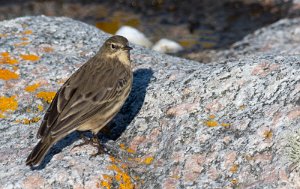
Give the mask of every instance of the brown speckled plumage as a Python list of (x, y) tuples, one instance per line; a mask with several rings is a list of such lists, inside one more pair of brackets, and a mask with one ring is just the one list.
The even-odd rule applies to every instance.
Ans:
[(97, 54), (76, 71), (63, 85), (58, 91), (46, 113), (36, 136), (41, 139), (40, 140), (28, 157), (26, 161), (26, 165), (36, 166), (41, 163), (51, 146), (64, 137), (74, 131), (90, 131), (95, 135), (115, 116), (120, 109), (130, 93), (132, 82), (132, 73), (129, 52), (128, 42), (126, 38), (119, 36), (113, 36), (106, 41)]

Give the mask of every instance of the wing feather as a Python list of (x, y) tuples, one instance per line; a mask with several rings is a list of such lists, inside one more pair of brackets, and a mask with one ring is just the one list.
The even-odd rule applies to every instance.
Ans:
[[(98, 69), (94, 69), (94, 73), (90, 73), (89, 77), (85, 77), (85, 69), (80, 69), (73, 75), (70, 78), (57, 93), (50, 106), (45, 116), (38, 133), (39, 137), (50, 134), (53, 138), (73, 131), (82, 123), (86, 121), (109, 103), (115, 100), (126, 85), (125, 84), (130, 80), (131, 74), (126, 68), (121, 65), (116, 68), (104, 69), (100, 67)], [(86, 85), (90, 83), (90, 86)]]

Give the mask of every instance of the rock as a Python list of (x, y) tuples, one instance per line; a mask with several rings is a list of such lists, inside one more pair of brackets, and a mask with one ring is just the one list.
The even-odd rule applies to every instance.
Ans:
[(183, 48), (181, 45), (174, 41), (167, 39), (163, 39), (165, 38), (161, 39), (153, 45), (152, 49), (159, 52), (166, 53), (176, 53), (184, 49)]
[(152, 45), (151, 41), (141, 32), (134, 28), (130, 26), (123, 26), (114, 34), (119, 35), (126, 37), (130, 42), (135, 44), (138, 45), (145, 47), (150, 48)]
[[(300, 56), (296, 54), (279, 54), (270, 50), (267, 56), (262, 53), (240, 56), (235, 59), (226, 59), (209, 64), (204, 64), (170, 56), (135, 46), (131, 55), (134, 66), (134, 76), (133, 89), (128, 100), (105, 133), (99, 135), (109, 152), (94, 158), (89, 157), (96, 149), (91, 146), (72, 148), (81, 142), (78, 133), (73, 133), (53, 146), (43, 165), (37, 169), (32, 170), (25, 165), (26, 158), (38, 140), (35, 137), (42, 116), (55, 92), (70, 75), (96, 52), (108, 35), (89, 25), (70, 19), (39, 16), (37, 17), (26, 17), (0, 22), (0, 51), (1, 67), (0, 76), (7, 74), (0, 81), (1, 92), (0, 109), (2, 116), (0, 123), (0, 187), (5, 188), (104, 188), (108, 185), (112, 188), (206, 188), (299, 188), (299, 144), (293, 140), (299, 137), (300, 113)], [(288, 39), (288, 35), (277, 35), (277, 42), (294, 43), (280, 38)], [(285, 20), (286, 26), (291, 29), (295, 27), (296, 20)], [(273, 30), (275, 36), (281, 32)], [(11, 72), (3, 72), (4, 68)]]
[(190, 53), (184, 57), (189, 58), (202, 62), (207, 63), (215, 61), (221, 61), (225, 59), (234, 59), (255, 54), (257, 56), (271, 54), (282, 54), (295, 55), (300, 54), (300, 48), (299, 44), (300, 38), (300, 18), (296, 19), (283, 19), (267, 27), (263, 28), (257, 30), (251, 34), (247, 35), (244, 39), (234, 44), (228, 49), (219, 51), (213, 50), (206, 50), (204, 53), (203, 51)]

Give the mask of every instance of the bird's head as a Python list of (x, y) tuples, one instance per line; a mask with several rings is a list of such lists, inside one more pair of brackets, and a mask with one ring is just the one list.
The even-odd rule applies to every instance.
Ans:
[(128, 52), (132, 49), (129, 45), (129, 44), (128, 40), (124, 37), (116, 35), (115, 35), (106, 40), (101, 49), (100, 50), (102, 56), (106, 56), (107, 58), (118, 59), (123, 63), (125, 63), (130, 62), (129, 57), (130, 59), (130, 52)]

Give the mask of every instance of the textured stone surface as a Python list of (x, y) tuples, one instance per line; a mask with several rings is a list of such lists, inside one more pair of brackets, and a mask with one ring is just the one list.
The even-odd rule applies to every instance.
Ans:
[[(105, 133), (99, 135), (110, 152), (90, 159), (90, 154), (97, 150), (90, 146), (71, 148), (81, 142), (77, 133), (72, 134), (54, 146), (47, 156), (44, 164), (34, 171), (25, 166), (25, 159), (37, 141), (35, 137), (39, 124), (38, 118), (42, 117), (47, 106), (47, 97), (51, 99), (52, 93), (40, 93), (47, 91), (56, 91), (66, 78), (95, 53), (108, 36), (95, 28), (68, 18), (26, 17), (0, 23), (1, 44), (0, 52), (10, 52), (2, 55), (1, 69), (8, 69), (19, 75), (18, 79), (0, 80), (1, 96), (8, 97), (15, 95), (14, 99), (18, 102), (17, 110), (2, 102), (1, 107), (11, 107), (1, 110), (2, 117), (0, 125), (0, 188), (108, 188), (129, 187), (144, 188), (234, 188), (300, 188), (299, 162), (293, 160), (287, 151), (291, 146), (288, 139), (294, 136), (300, 125), (300, 57), (294, 53), (285, 53), (284, 48), (279, 52), (246, 56), (208, 64), (203, 64), (165, 55), (135, 47), (131, 57), (135, 67), (133, 90), (128, 100), (110, 128)], [(278, 35), (278, 42), (289, 43), (279, 38), (286, 35)], [(37, 89), (25, 87), (38, 83)], [(284, 20), (292, 25), (300, 21)]]

